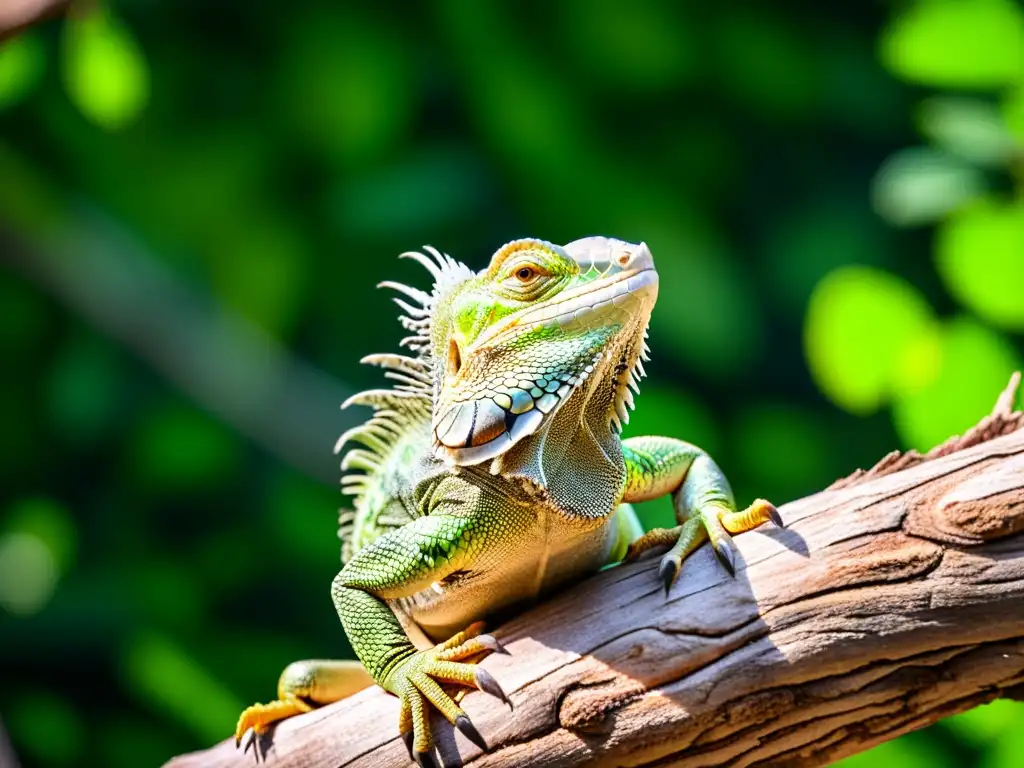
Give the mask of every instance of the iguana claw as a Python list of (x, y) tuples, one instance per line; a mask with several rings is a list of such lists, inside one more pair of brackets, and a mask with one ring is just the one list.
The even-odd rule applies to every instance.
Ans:
[(715, 556), (729, 574), (735, 576), (735, 546), (730, 535), (753, 529), (769, 521), (781, 527), (782, 521), (775, 506), (760, 498), (742, 511), (735, 511), (713, 506), (705, 507), (677, 527), (669, 529), (654, 529), (644, 534), (630, 545), (625, 558), (627, 562), (634, 561), (651, 548), (670, 546), (669, 550), (662, 558), (659, 568), (659, 576), (664, 586), (666, 596), (679, 575), (683, 561), (704, 542), (710, 539)]
[(463, 632), (429, 650), (419, 651), (401, 663), (389, 676), (385, 687), (397, 695), (401, 705), (399, 728), (411, 758), (419, 765), (428, 768), (438, 765), (433, 754), (434, 742), (429, 723), (428, 704), (440, 711), (459, 731), (482, 750), (488, 749), (486, 743), (467, 715), (456, 702), (456, 698), (446, 688), (450, 685), (474, 687), (512, 706), (506, 694), (491, 674), (475, 664), (481, 655), (491, 652), (508, 653), (492, 636), (479, 634), (482, 629), (482, 623), (476, 623)]

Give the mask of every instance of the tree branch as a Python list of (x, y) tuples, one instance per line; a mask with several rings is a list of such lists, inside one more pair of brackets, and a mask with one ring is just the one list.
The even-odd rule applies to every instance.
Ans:
[[(870, 471), (782, 508), (785, 530), (769, 528), (736, 539), (742, 557), (734, 579), (727, 576), (706, 547), (693, 555), (667, 601), (655, 574), (657, 559), (610, 569), (506, 624), (496, 632), (512, 656), (493, 656), (483, 662), (511, 695), (515, 712), (474, 691), (463, 704), (492, 748), (485, 755), (437, 718), (434, 722), (446, 766), (579, 766), (823, 765), (998, 697), (1020, 697), (1024, 688), (1024, 477), (1024, 416), (1010, 406), (1020, 377), (1016, 374), (994, 413), (966, 435), (927, 455), (890, 456)], [(170, 761), (168, 768), (251, 766), (258, 747), (273, 768), (357, 766), (361, 768), (410, 765), (397, 730), (398, 707), (395, 699), (374, 687), (334, 705), (286, 721), (245, 755), (230, 742)]]
[(16, 34), (28, 26), (58, 15), (64, 12), (70, 4), (71, 0), (4, 0), (0, 5), (0, 41)]

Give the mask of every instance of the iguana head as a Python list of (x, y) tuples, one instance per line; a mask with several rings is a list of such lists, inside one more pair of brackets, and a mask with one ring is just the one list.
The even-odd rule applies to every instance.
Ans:
[(488, 268), (476, 274), (442, 256), (428, 316), (419, 321), (429, 348), (433, 389), (432, 430), (436, 455), (452, 465), (472, 465), (497, 458), (522, 441), (551, 427), (570, 399), (584, 407), (571, 409), (576, 418), (585, 418), (592, 432), (617, 433), (633, 402), (631, 390), (643, 372), (641, 358), (646, 356), (645, 331), (657, 295), (658, 279), (648, 246), (592, 236), (561, 246), (529, 238), (508, 243), (494, 254)]

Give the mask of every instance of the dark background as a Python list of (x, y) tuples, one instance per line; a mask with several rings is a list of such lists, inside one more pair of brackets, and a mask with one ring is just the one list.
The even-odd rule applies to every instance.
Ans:
[[(376, 3), (127, 0), (75, 3), (71, 16), (36, 26), (0, 44), (0, 715), (25, 766), (149, 766), (229, 736), (242, 706), (271, 698), (279, 669), (294, 659), (352, 654), (327, 595), (339, 562), (336, 436), (364, 414), (336, 410), (348, 393), (380, 383), (379, 373), (356, 364), (365, 353), (393, 350), (402, 334), (380, 279), (425, 285), (425, 273), (396, 254), (428, 242), (479, 269), (506, 240), (532, 235), (560, 243), (594, 233), (648, 242), (663, 278), (652, 327), (653, 358), (628, 435), (655, 432), (692, 439), (719, 459), (743, 504), (760, 495), (780, 503), (813, 491), (898, 447), (927, 449), (986, 414), (1021, 359), (1024, 318), (1024, 12), (1014, 0), (923, 0), (919, 2), (494, 2)], [(907, 766), (1017, 766), (1024, 758), (1023, 704), (999, 702), (883, 746), (849, 764), (885, 759)], [(667, 521), (670, 508), (660, 502), (642, 508), (645, 524)]]

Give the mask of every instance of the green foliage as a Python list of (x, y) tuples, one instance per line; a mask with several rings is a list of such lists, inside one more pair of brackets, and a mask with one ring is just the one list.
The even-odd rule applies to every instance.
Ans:
[(1024, 331), (1024, 209), (1024, 197), (1010, 204), (995, 200), (981, 200), (952, 216), (940, 227), (936, 244), (936, 266), (945, 286), (952, 296), (987, 322), (1007, 330)]
[(955, 318), (942, 329), (938, 350), (939, 364), (937, 374), (914, 387), (909, 387), (897, 397), (893, 411), (894, 424), (904, 446), (925, 451), (944, 441), (949, 436), (963, 433), (991, 411), (993, 404), (992, 394), (1005, 386), (1011, 372), (1022, 368), (1024, 361), (1012, 344), (992, 330), (968, 318)]
[(909, 81), (936, 87), (973, 88), (995, 88), (1019, 82), (1024, 76), (1024, 58), (1019, 54), (1024, 48), (1024, 13), (1014, 0), (929, 0), (914, 3), (890, 25), (881, 41), (881, 58), (890, 70)]
[(900, 389), (917, 386), (933, 377), (936, 366), (935, 319), (924, 297), (909, 284), (883, 271), (866, 267), (848, 266), (833, 271), (817, 286), (808, 306), (805, 333), (808, 364), (818, 386), (838, 405), (858, 415), (871, 413), (887, 402)]
[[(393, 350), (402, 334), (386, 296), (369, 288), (392, 277), (423, 285), (423, 271), (392, 256), (428, 241), (479, 268), (498, 244), (529, 233), (560, 242), (599, 232), (648, 242), (661, 272), (661, 295), (650, 332), (654, 357), (626, 435), (663, 433), (701, 444), (721, 462), (741, 503), (761, 495), (780, 503), (821, 487), (899, 446), (926, 449), (975, 423), (1022, 362), (1024, 73), (1021, 5), (1013, 0), (912, 0), (895, 4), (634, 2), (492, 3), (350, 3), (298, 0), (284, 9), (268, 3), (128, 2), (75, 3), (74, 13), (0, 43), (0, 360), (0, 715), (25, 766), (150, 765), (228, 736), (241, 705), (271, 697), (281, 665), (296, 658), (351, 655), (325, 590), (338, 566), (336, 463), (330, 445), (355, 415), (317, 406), (381, 379), (354, 363), (365, 353)], [(999, 702), (890, 743), (851, 762), (1015, 768), (1021, 755), (1020, 705)], [(214, 352), (243, 331), (257, 348), (256, 374), (241, 369)], [(639, 508), (646, 526), (671, 524), (671, 504), (662, 499)], [(154, 367), (125, 351), (117, 337), (137, 338)], [(100, 275), (83, 267), (98, 252), (119, 267)], [(193, 400), (210, 389), (230, 393), (213, 409)], [(285, 378), (287, 361), (313, 363)]]
[(81, 17), (73, 17), (66, 26), (62, 64), (65, 84), (69, 96), (87, 119), (108, 130), (121, 130), (136, 119), (149, 98), (149, 77), (147, 64), (141, 50), (127, 27), (105, 12), (97, 11)]

